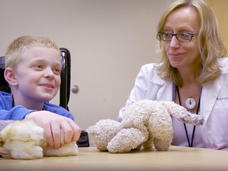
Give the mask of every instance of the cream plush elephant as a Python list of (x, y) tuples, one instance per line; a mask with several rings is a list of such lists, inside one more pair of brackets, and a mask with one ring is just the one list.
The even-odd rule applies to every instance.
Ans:
[(78, 153), (78, 147), (76, 143), (77, 142), (73, 142), (68, 144), (60, 143), (62, 144), (61, 148), (55, 149), (52, 148), (47, 145), (44, 135), (43, 130), (43, 128), (39, 127), (34, 121), (30, 120), (21, 120), (23, 121), (8, 122), (9, 124), (2, 129), (0, 133), (0, 155), (4, 155), (2, 156), (6, 158), (19, 159), (34, 159), (41, 158), (45, 156), (60, 156), (77, 155)]
[(89, 127), (87, 130), (95, 146), (101, 151), (108, 151), (114, 153), (129, 152), (134, 149), (140, 148), (147, 149), (162, 151), (167, 151), (171, 143), (173, 136), (172, 120), (171, 116), (176, 118), (180, 121), (195, 125), (202, 125), (204, 120), (202, 116), (190, 113), (183, 107), (173, 102), (167, 101), (161, 101), (141, 100), (129, 106), (125, 111), (123, 119), (121, 123), (117, 121), (109, 119), (102, 120), (98, 121), (95, 125)]

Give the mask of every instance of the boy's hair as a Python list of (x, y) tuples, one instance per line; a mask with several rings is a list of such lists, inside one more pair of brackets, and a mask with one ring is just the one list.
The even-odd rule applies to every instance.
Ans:
[[(157, 32), (159, 32), (163, 30), (168, 16), (174, 11), (180, 8), (190, 6), (195, 8), (199, 15), (201, 23), (201, 26), (199, 32), (199, 47), (201, 58), (201, 70), (199, 74), (198, 72), (197, 78), (199, 83), (203, 84), (212, 81), (216, 79), (220, 76), (221, 72), (220, 67), (218, 63), (218, 58), (225, 57), (227, 52), (225, 46), (222, 41), (220, 33), (218, 27), (218, 23), (216, 17), (213, 12), (211, 8), (202, 0), (177, 0), (172, 3), (166, 10), (163, 14), (158, 25)], [(162, 64), (159, 70), (159, 75), (164, 79), (173, 81), (176, 85), (181, 86), (183, 82), (176, 68), (173, 68), (170, 64), (162, 40), (159, 39), (159, 36), (157, 36), (160, 42), (161, 51), (162, 59)]]
[(14, 40), (8, 47), (5, 56), (5, 66), (8, 67), (15, 68), (18, 63), (22, 60), (23, 53), (26, 48), (35, 47), (33, 46), (38, 46), (50, 48), (54, 48), (55, 49), (60, 53), (60, 49), (59, 48), (55, 42), (45, 37), (37, 36), (22, 36)]

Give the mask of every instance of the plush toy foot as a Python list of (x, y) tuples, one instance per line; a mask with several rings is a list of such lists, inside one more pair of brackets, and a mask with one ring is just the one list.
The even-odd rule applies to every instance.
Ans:
[(141, 144), (146, 141), (147, 137), (138, 129), (134, 128), (127, 128), (120, 130), (113, 139), (109, 142), (107, 147), (108, 151), (113, 153), (124, 152), (129, 152), (134, 149), (135, 149)]
[(34, 142), (33, 142), (13, 141), (8, 143), (3, 147), (9, 151), (9, 155), (5, 158), (22, 159), (35, 159), (42, 158), (43, 156), (43, 151), (42, 147), (41, 147), (37, 145), (36, 146)]
[(63, 144), (61, 148), (55, 149), (48, 147), (47, 150), (46, 148), (44, 153), (45, 155), (46, 156), (68, 156), (77, 155), (78, 153), (78, 147), (76, 143), (74, 142), (67, 144)]
[(159, 139), (155, 138), (153, 142), (154, 142), (155, 149), (157, 149), (159, 151), (168, 151), (169, 147), (171, 143), (167, 138), (167, 140), (161, 139)]
[(146, 151), (150, 150), (149, 151), (153, 150), (151, 151), (155, 150), (153, 148), (153, 139), (151, 138), (150, 137), (147, 141), (142, 144), (141, 149)]

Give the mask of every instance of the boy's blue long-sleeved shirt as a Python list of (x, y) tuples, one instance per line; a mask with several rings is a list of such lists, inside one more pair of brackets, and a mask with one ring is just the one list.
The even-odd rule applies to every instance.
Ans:
[[(3, 92), (0, 91), (0, 120), (20, 120), (24, 119), (26, 115), (32, 112), (37, 111), (28, 109), (23, 106), (19, 105), (17, 106), (13, 106), (13, 99), (12, 94), (7, 93)], [(48, 102), (46, 102), (45, 101), (43, 110), (49, 111), (69, 118), (73, 120), (74, 120), (74, 118), (72, 114), (69, 111), (62, 107), (57, 105), (52, 104)]]

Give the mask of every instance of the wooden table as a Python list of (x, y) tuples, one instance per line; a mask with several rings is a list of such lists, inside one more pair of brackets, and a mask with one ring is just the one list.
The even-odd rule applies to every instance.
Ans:
[(61, 157), (46, 157), (41, 159), (31, 160), (22, 160), (0, 159), (0, 170), (21, 170), (25, 171), (30, 170), (48, 170), (52, 171), (57, 170), (65, 171), (72, 170), (76, 171), (79, 170), (85, 171), (90, 170), (100, 171), (117, 170), (126, 170), (133, 171), (154, 170), (158, 171), (165, 170), (182, 171), (189, 170), (194, 171), (198, 170), (213, 171), (228, 170), (228, 151), (223, 151), (207, 149), (192, 148), (171, 146), (169, 151), (164, 152), (150, 151), (140, 151), (128, 153), (114, 154), (106, 152), (99, 152), (95, 147), (83, 148), (79, 148), (79, 156)]

